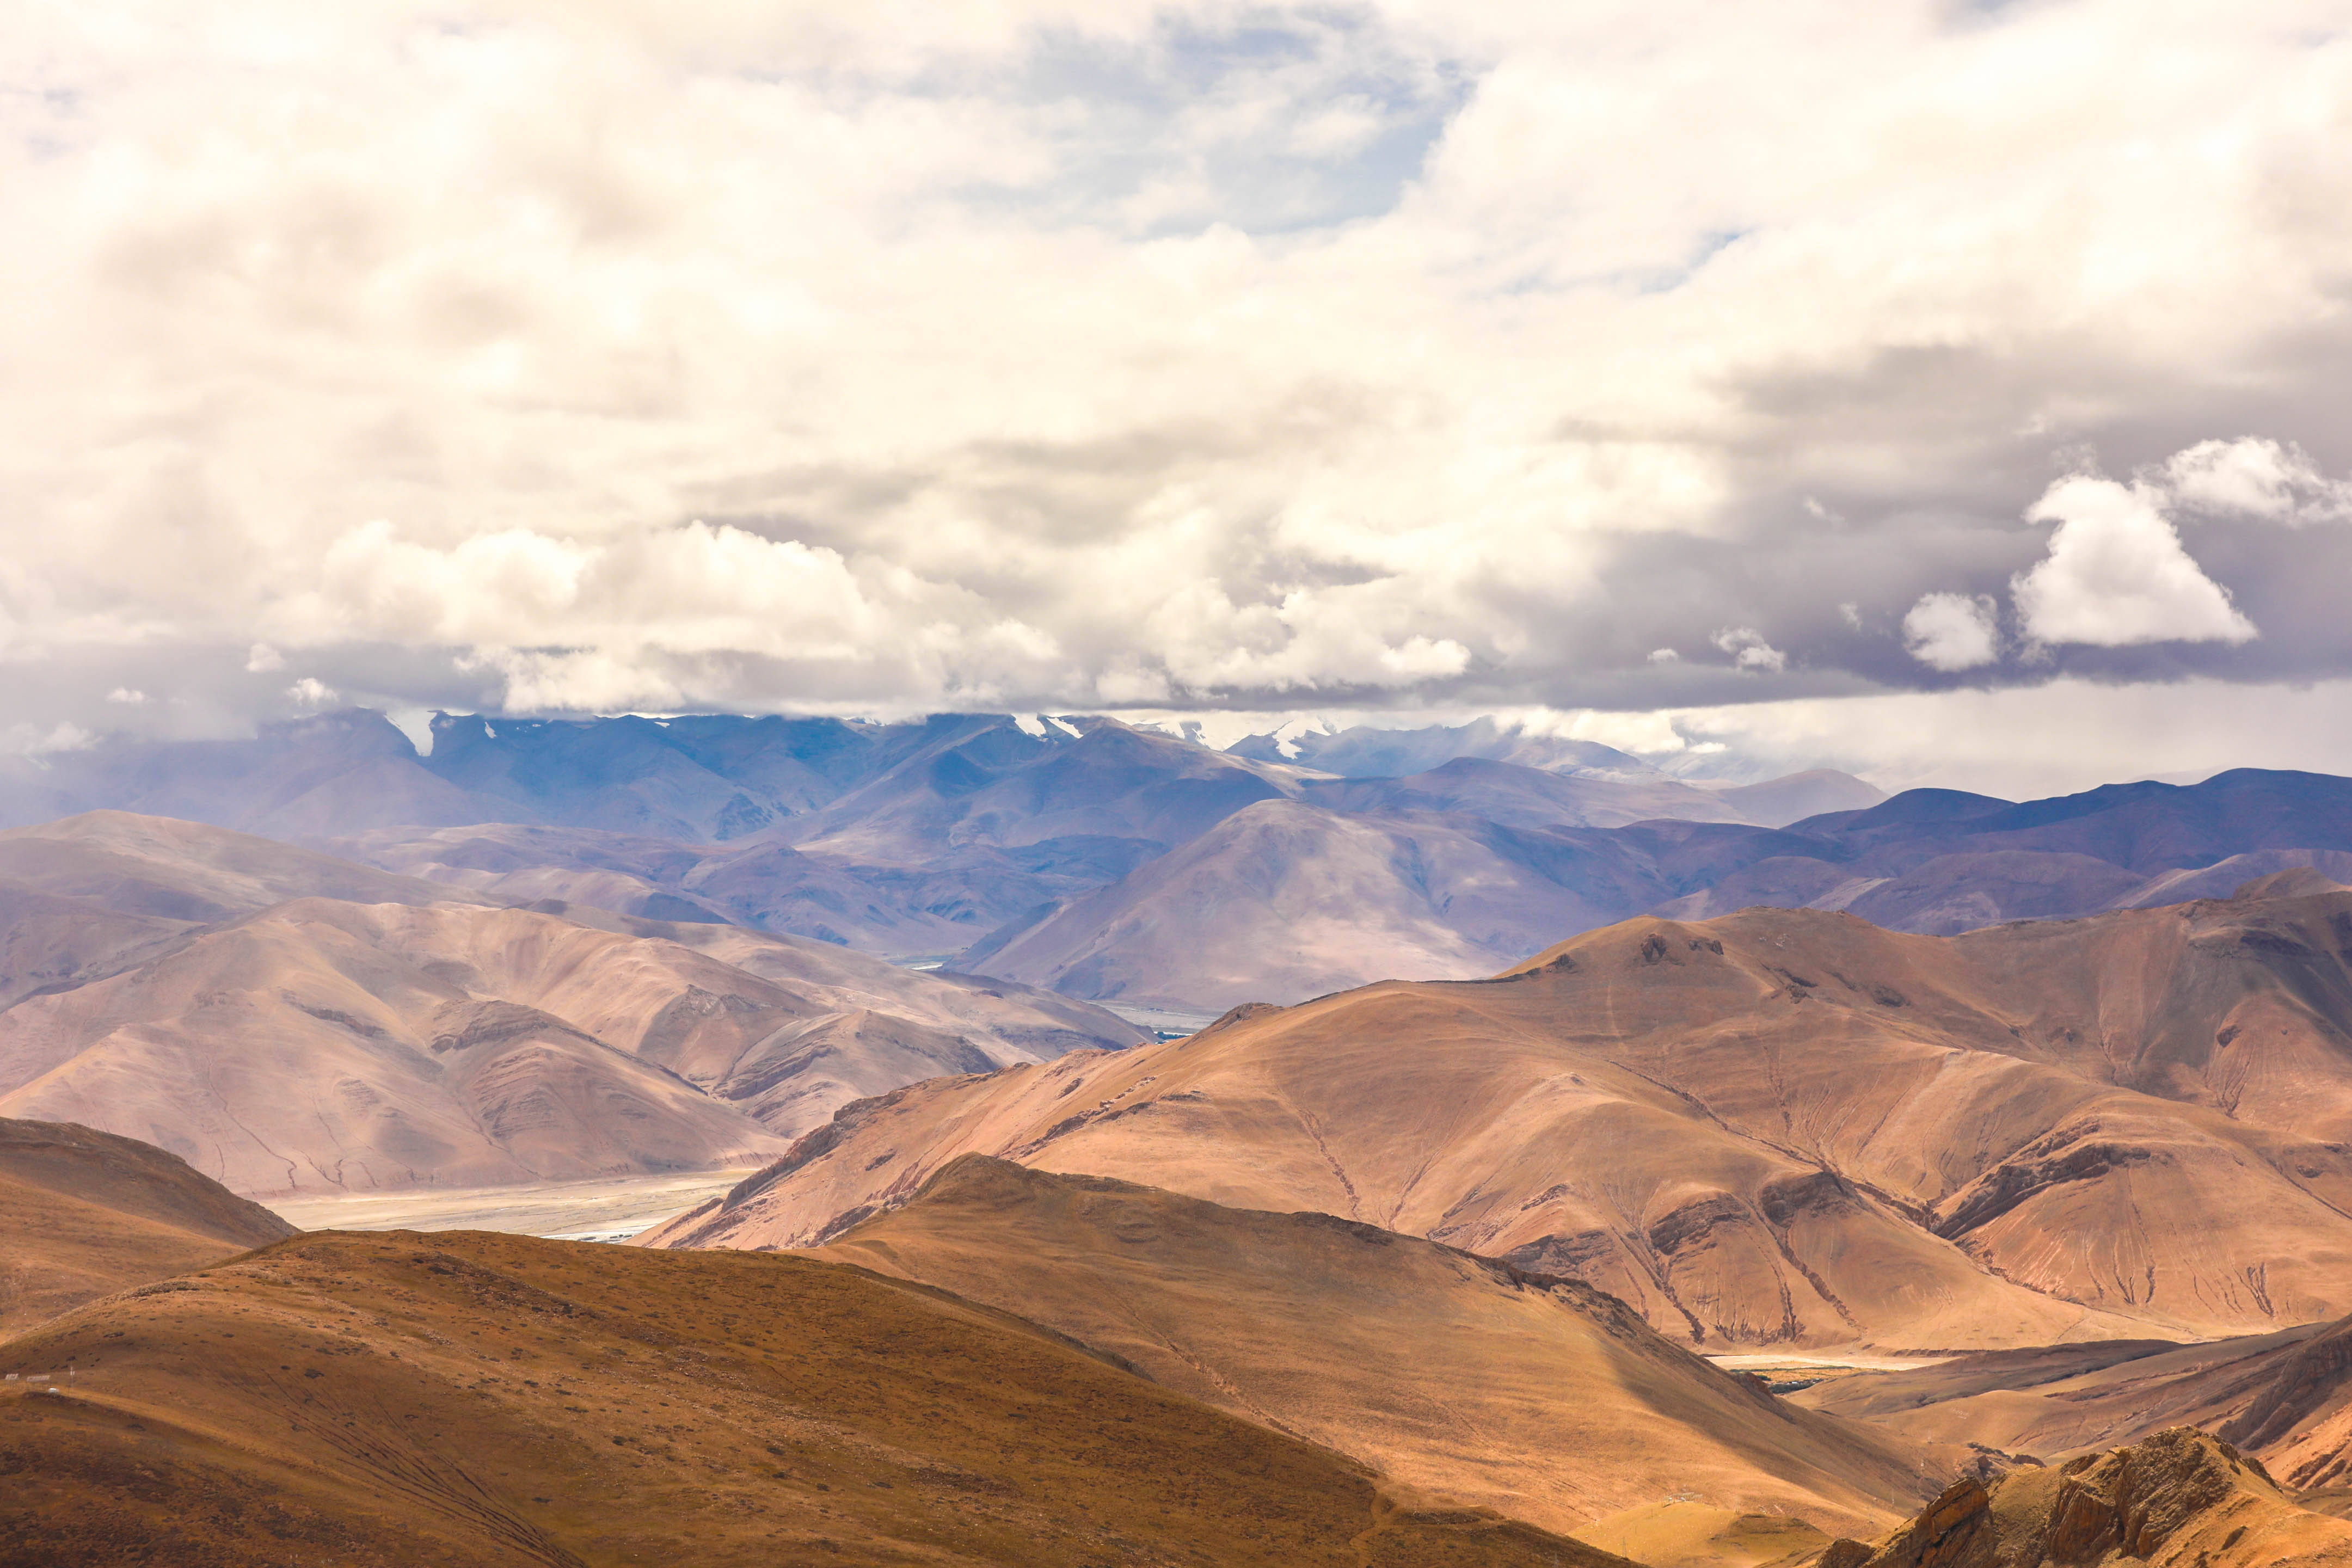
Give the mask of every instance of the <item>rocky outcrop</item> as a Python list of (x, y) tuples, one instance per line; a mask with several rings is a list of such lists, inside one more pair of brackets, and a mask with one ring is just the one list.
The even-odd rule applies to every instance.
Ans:
[(2263, 1467), (2229, 1443), (2191, 1428), (2176, 1427), (2138, 1444), (2046, 1469), (2018, 1471), (1989, 1489), (1973, 1475), (1955, 1482), (1916, 1518), (1876, 1544), (1866, 1559), (1857, 1559), (1852, 1542), (1834, 1542), (1818, 1562), (1825, 1568), (2073, 1568), (2128, 1559), (2153, 1564), (2184, 1563), (2204, 1568), (2336, 1558), (2352, 1551), (2352, 1525), (2295, 1507), (2284, 1498)]

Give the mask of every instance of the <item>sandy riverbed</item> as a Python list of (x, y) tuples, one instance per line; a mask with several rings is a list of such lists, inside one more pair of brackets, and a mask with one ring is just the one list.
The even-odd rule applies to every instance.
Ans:
[(723, 1192), (751, 1173), (748, 1168), (467, 1189), (420, 1189), (261, 1201), (289, 1222), (305, 1229), (419, 1230), (476, 1229), (584, 1240), (624, 1240), (694, 1205)]

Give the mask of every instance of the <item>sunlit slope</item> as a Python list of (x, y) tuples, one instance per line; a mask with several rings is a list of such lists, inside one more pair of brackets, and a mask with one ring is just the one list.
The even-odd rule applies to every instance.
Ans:
[(932, 1284), (1028, 1316), (1137, 1364), (1158, 1383), (1351, 1455), (1409, 1484), (1569, 1531), (1675, 1491), (1698, 1491), (1719, 1507), (1796, 1513), (1833, 1532), (1864, 1532), (1893, 1523), (1937, 1489), (1954, 1454), (1928, 1457), (1871, 1428), (1803, 1412), (1664, 1340), (1617, 1301), (1580, 1285), (1530, 1277), (1500, 1263), (1327, 1215), (1242, 1211), (1107, 1178), (1055, 1175), (968, 1155), (949, 1165), (910, 1205), (860, 1225), (819, 1255)]
[(2263, 1467), (2230, 1445), (2191, 1429), (2173, 1427), (2135, 1445), (2049, 1467), (2020, 1469), (1989, 1489), (1971, 1478), (1959, 1480), (1909, 1523), (1867, 1548), (1851, 1542), (1835, 1544), (1818, 1561), (1833, 1568), (2038, 1568), (2042, 1563), (2145, 1563), (2155, 1568), (2270, 1568), (2273, 1565), (2340, 1563), (2352, 1550), (2352, 1524), (2298, 1507), (2284, 1495)]
[(1704, 1343), (1983, 1348), (2105, 1337), (2192, 1337), (2262, 1331), (2352, 1311), (2352, 985), (2347, 982), (2352, 894), (2207, 902), (1938, 938), (1887, 933), (1847, 914), (1758, 909), (1700, 924), (1643, 919), (1585, 934), (1491, 983), (1374, 986), (1297, 1008), (1241, 1017), (1180, 1042), (898, 1092), (849, 1111), (717, 1209), (681, 1218), (654, 1239), (685, 1245), (812, 1245), (909, 1196), (930, 1173), (964, 1151), (1140, 1182), (1242, 1207), (1323, 1210), (1580, 1278), (1623, 1298), (1662, 1330)]
[(0, 1348), (6, 1369), (78, 1365), (71, 1394), (1, 1393), (0, 1559), (58, 1564), (166, 1562), (181, 1568), (302, 1559), (349, 1564), (936, 1563), (1074, 1568), (1105, 1563), (1419, 1567), (1616, 1563), (1588, 1548), (1473, 1511), (1423, 1509), (1339, 1456), (1182, 1397), (1007, 1315), (830, 1263), (747, 1254), (668, 1254), (472, 1233), (307, 1236), (223, 1267), (90, 1307)]
[(266, 1209), (230, 1193), (173, 1156), (142, 1143), (68, 1124), (0, 1118), (0, 1336), (29, 1327), (89, 1300), (214, 1262), (290, 1235), (294, 1228)]
[[(89, 1124), (161, 1145), (246, 1193), (363, 1191), (420, 1185), (463, 1186), (739, 1166), (771, 1157), (842, 1103), (916, 1080), (1053, 1056), (1077, 1044), (1124, 1043), (1140, 1033), (1098, 1009), (1015, 987), (915, 973), (822, 944), (711, 925), (665, 925), (584, 908), (576, 919), (540, 910), (486, 907), (423, 883), (350, 866), (353, 874), (460, 903), (290, 898), (237, 916), (179, 925), (105, 971), (26, 998), (0, 1014), (0, 1112)], [(152, 859), (193, 879), (239, 836), (181, 823)], [(76, 903), (72, 919), (104, 918)]]

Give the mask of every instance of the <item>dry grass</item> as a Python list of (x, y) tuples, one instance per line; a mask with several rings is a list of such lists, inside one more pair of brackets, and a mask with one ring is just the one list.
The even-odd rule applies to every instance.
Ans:
[(82, 1310), (0, 1347), (0, 1371), (77, 1363), (83, 1374), (73, 1396), (13, 1392), (0, 1400), (0, 1560), (14, 1564), (479, 1563), (608, 1564), (892, 1563), (1339, 1565), (1610, 1564), (1605, 1554), (1488, 1513), (1412, 1507), (1349, 1460), (1171, 1393), (1016, 1318), (838, 1265), (767, 1254), (656, 1252), (470, 1232), (311, 1235)]

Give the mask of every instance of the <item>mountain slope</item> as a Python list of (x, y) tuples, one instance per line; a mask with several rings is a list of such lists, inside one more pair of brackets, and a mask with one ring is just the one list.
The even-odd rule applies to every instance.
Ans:
[(1624, 912), (1623, 882), (1634, 886), (1631, 907), (1643, 907), (1663, 890), (1631, 866), (1613, 883), (1606, 862), (1554, 835), (1520, 833), (1471, 817), (1376, 817), (1342, 814), (1303, 802), (1275, 800), (1245, 808), (1190, 843), (994, 946), (976, 947), (960, 961), (978, 969), (1082, 996), (1171, 1006), (1224, 1007), (1260, 998), (1289, 999), (1376, 979), (1471, 977), (1514, 962), (1559, 931), (1589, 927)]
[(1631, 780), (1559, 775), (1507, 762), (1463, 757), (1422, 773), (1401, 778), (1304, 781), (1298, 788), (1298, 797), (1333, 810), (1380, 815), (1405, 812), (1444, 812), (1467, 815), (1508, 827), (1616, 827), (1659, 818), (1700, 821), (1746, 822), (1749, 820), (1720, 792), (1705, 790), (1667, 779)]
[(969, 1155), (948, 1165), (906, 1207), (867, 1220), (817, 1253), (1022, 1313), (1134, 1364), (1160, 1385), (1346, 1453), (1409, 1485), (1566, 1531), (1677, 1490), (1696, 1490), (1738, 1511), (1793, 1512), (1832, 1532), (1869, 1531), (1894, 1522), (1934, 1492), (1941, 1473), (1865, 1427), (1809, 1416), (1663, 1340), (1615, 1301), (1572, 1282), (1543, 1281), (1445, 1248), (1322, 1215), (1240, 1211), (1107, 1178), (1053, 1175)]
[(2352, 1318), (2258, 1335), (2186, 1345), (2153, 1342), (2116, 1346), (2104, 1354), (2081, 1347), (2038, 1349), (1966, 1358), (1913, 1371), (1864, 1374), (1803, 1390), (1794, 1397), (1809, 1407), (1843, 1413), (1926, 1439), (2060, 1455), (2141, 1440), (2165, 1428), (2186, 1426), (2209, 1431), (2257, 1458), (2287, 1486), (2345, 1492), (2352, 1478)]
[(41, 991), (68, 988), (163, 954), (203, 924), (256, 912), (289, 897), (315, 894), (386, 903), (422, 904), (472, 896), (262, 838), (171, 819), (102, 810), (0, 833), (0, 1009)]
[(1301, 1568), (1622, 1568), (1620, 1560), (1493, 1515), (1424, 1505), (1337, 1456), (1166, 1391), (1017, 1318), (836, 1265), (784, 1257), (669, 1254), (473, 1233), (433, 1237), (316, 1235), (77, 1312), (0, 1346), (5, 1371), (78, 1367), (70, 1395), (0, 1384), (0, 1443), (10, 1481), (0, 1496), (0, 1558), (75, 1567), (142, 1561), (208, 1568), (301, 1558), (355, 1566), (691, 1563), (698, 1568), (808, 1562), (1083, 1568), (1106, 1562)]
[(265, 1193), (513, 1181), (719, 1167), (767, 1158), (843, 1101), (922, 1077), (976, 1071), (1140, 1038), (1132, 1026), (1062, 998), (910, 972), (833, 948), (715, 925), (667, 925), (583, 911), (607, 928), (537, 911), (301, 899), (184, 935), (158, 957), (0, 1011), (0, 1110), (83, 1122), (158, 1143), (240, 1191)]
[(1699, 1343), (1984, 1348), (2105, 1337), (2189, 1337), (2255, 1332), (2352, 1312), (2352, 894), (2208, 903), (1937, 938), (1884, 932), (1849, 915), (1758, 909), (1701, 925), (1641, 919), (1575, 938), (1493, 983), (1379, 985), (1286, 1010), (1262, 1009), (1178, 1042), (902, 1091), (845, 1112), (718, 1211), (663, 1234), (704, 1245), (810, 1245), (911, 1194), (928, 1174), (965, 1151), (1143, 1183), (1242, 1207), (1325, 1210), (1580, 1279), (1624, 1298), (1657, 1327)]
[(554, 900), (660, 920), (730, 922), (887, 955), (936, 955), (969, 946), (977, 936), (1044, 903), (1094, 884), (1056, 863), (1036, 872), (985, 850), (959, 854), (952, 864), (913, 867), (862, 866), (826, 853), (802, 852), (764, 833), (715, 845), (585, 829), (490, 823), (428, 831), (390, 830), (323, 842), (330, 852), (386, 870), (457, 887), (495, 903), (531, 903)]
[(0, 1118), (0, 1231), (8, 1240), (0, 1254), (0, 1338), (99, 1297), (205, 1265), (293, 1235), (293, 1228), (268, 1210), (228, 1192), (168, 1154), (142, 1143), (69, 1124)]
[(2352, 779), (2241, 769), (2191, 788), (2140, 784), (2021, 804), (1949, 791), (1915, 790), (1866, 810), (1815, 816), (1777, 831), (1734, 821), (1734, 792), (1703, 793), (1711, 812), (1674, 805), (1673, 819), (1626, 821), (1624, 811), (1672, 805), (1657, 793), (1680, 784), (1568, 778), (1495, 761), (1458, 760), (1413, 778), (1299, 782), (1297, 800), (1256, 804), (1108, 886), (968, 949), (963, 963), (1082, 995), (1209, 1008), (1255, 998), (1285, 1002), (1378, 977), (1475, 977), (1570, 933), (1646, 912), (1693, 921), (1759, 905), (1848, 910), (1886, 928), (1948, 936), (2019, 919), (2056, 919), (2231, 892), (2241, 883), (2294, 865), (2352, 872)]
[(2261, 1465), (2205, 1434), (2178, 1427), (2104, 1455), (2082, 1457), (2061, 1467), (2024, 1469), (2001, 1479), (1990, 1491), (1973, 1477), (1958, 1481), (1911, 1522), (1869, 1549), (1849, 1542), (1834, 1545), (1821, 1562), (1861, 1568), (2021, 1568), (2121, 1561), (2201, 1568), (2269, 1568), (2274, 1564), (2335, 1563), (2352, 1551), (2352, 1524), (2296, 1507), (2284, 1497)]
[(368, 903), (418, 904), (452, 901), (449, 889), (274, 841), (190, 821), (100, 810), (47, 823), (0, 832), (0, 878), (57, 896), (83, 900), (121, 915), (204, 923), (254, 912), (292, 897), (331, 897)]

